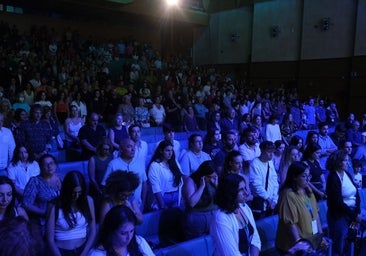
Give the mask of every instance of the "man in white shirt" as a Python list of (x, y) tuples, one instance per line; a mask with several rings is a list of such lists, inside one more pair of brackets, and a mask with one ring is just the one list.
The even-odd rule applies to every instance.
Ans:
[(145, 202), (147, 185), (146, 183), (147, 179), (145, 168), (145, 161), (142, 161), (137, 158), (135, 153), (136, 151), (136, 146), (134, 141), (128, 138), (121, 140), (120, 147), (120, 157), (114, 159), (108, 164), (106, 172), (101, 184), (105, 185), (107, 179), (111, 173), (118, 170), (129, 171), (135, 173), (139, 176), (140, 182), (139, 187), (134, 191), (134, 196), (140, 205), (141, 209), (143, 208)]
[(239, 147), (239, 151), (243, 158), (243, 163), (245, 172), (249, 171), (249, 166), (252, 160), (260, 156), (261, 152), (260, 147), (259, 149), (259, 144), (256, 137), (257, 131), (255, 128), (249, 126), (249, 127), (244, 130), (242, 135), (242, 139), (243, 143)]
[[(277, 174), (272, 160), (275, 149), (274, 143), (269, 141), (265, 141), (260, 144), (261, 153), (259, 157), (254, 159), (251, 163), (249, 169), (249, 173), (250, 187), (253, 194), (254, 198), (252, 202), (252, 208), (253, 214), (256, 219), (273, 214), (273, 210), (274, 210), (277, 204), (278, 198), (278, 194), (279, 186)], [(256, 200), (256, 197), (264, 200), (263, 204), (259, 207), (255, 207), (254, 204)]]
[(1, 112), (0, 115), (0, 176), (7, 176), (7, 168), (9, 164), (13, 157), (13, 153), (16, 145), (15, 142), (13, 135), (10, 129), (3, 127), (4, 121), (4, 116)]
[(141, 130), (140, 126), (136, 124), (129, 125), (128, 132), (131, 139), (135, 144), (135, 158), (139, 161), (141, 161), (141, 165), (143, 163), (145, 164), (144, 168), (145, 170), (146, 163), (151, 159), (147, 159), (148, 147), (147, 143), (145, 141), (141, 140)]

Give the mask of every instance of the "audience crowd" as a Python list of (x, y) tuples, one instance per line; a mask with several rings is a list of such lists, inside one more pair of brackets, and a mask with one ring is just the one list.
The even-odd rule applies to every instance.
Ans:
[[(362, 187), (362, 162), (366, 157), (366, 113), (358, 120), (351, 112), (346, 121), (341, 120), (335, 102), (327, 102), (321, 95), (304, 100), (292, 86), (268, 89), (252, 86), (236, 79), (232, 74), (220, 72), (210, 67), (194, 67), (188, 57), (172, 56), (166, 61), (149, 44), (134, 40), (98, 42), (91, 37), (83, 38), (77, 30), (67, 29), (61, 33), (45, 26), (33, 26), (27, 31), (20, 33), (16, 27), (1, 21), (0, 65), (0, 176), (0, 221), (27, 227), (22, 221), (8, 221), (21, 216), (44, 238), (49, 255), (89, 255), (121, 255), (154, 255), (143, 237), (134, 234), (134, 228), (143, 222), (143, 212), (180, 208), (185, 238), (190, 239), (210, 233), (215, 243), (215, 255), (258, 255), (262, 245), (254, 221), (278, 213), (280, 221), (276, 246), (280, 254), (287, 254), (299, 240), (323, 233), (316, 204), (317, 200), (327, 200), (329, 208), (329, 233), (332, 240), (333, 255), (344, 255), (347, 227), (352, 222), (361, 222), (358, 189)], [(63, 177), (57, 171), (57, 161), (51, 153), (58, 150), (73, 152), (78, 160), (88, 161), (89, 185), (79, 170), (72, 170)], [(150, 127), (162, 127), (164, 138), (160, 142), (142, 140), (142, 132)], [(189, 132), (188, 149), (181, 147), (180, 141), (174, 138), (175, 132)], [(153, 155), (148, 157), (148, 146), (156, 143)], [(320, 240), (323, 247), (329, 244), (324, 240)], [(9, 246), (7, 239), (0, 247)], [(290, 236), (288, 240), (283, 240), (283, 234)], [(101, 233), (97, 236), (97, 222)], [(297, 136), (300, 130), (305, 137)]]

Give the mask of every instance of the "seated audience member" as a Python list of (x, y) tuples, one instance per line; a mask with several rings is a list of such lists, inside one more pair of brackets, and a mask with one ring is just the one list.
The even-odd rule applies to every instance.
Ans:
[(30, 119), (21, 123), (19, 131), (19, 137), (18, 141), (23, 144), (27, 146), (34, 154), (36, 159), (39, 159), (40, 157), (48, 152), (46, 145), (51, 143), (52, 135), (52, 130), (48, 122), (41, 119), (42, 115), (42, 107), (39, 105), (33, 105), (30, 111)]
[(98, 145), (97, 149), (96, 154), (89, 159), (88, 164), (88, 174), (90, 182), (89, 191), (90, 195), (95, 198), (103, 195), (102, 181), (105, 175), (108, 165), (113, 158), (112, 152), (113, 148), (111, 144), (107, 138), (102, 143)]
[(215, 246), (214, 255), (220, 256), (245, 255), (258, 256), (261, 249), (261, 243), (252, 212), (248, 205), (246, 204), (248, 192), (246, 188), (244, 178), (237, 174), (229, 174), (220, 179), (216, 193), (215, 202), (219, 209), (217, 210), (212, 218), (210, 228), (210, 235), (212, 236)]
[[(14, 114), (14, 116), (10, 126), (10, 129), (14, 137), (16, 145), (17, 144), (19, 144), (20, 132), (20, 127), (23, 122), (27, 120), (28, 115), (24, 109), (17, 109)], [(0, 118), (1, 120), (1, 116)]]
[(189, 132), (196, 132), (200, 130), (198, 126), (198, 123), (192, 106), (188, 106), (187, 111), (187, 112), (183, 117), (183, 125), (184, 131)]
[(27, 102), (26, 104), (24, 94), (22, 91), (21, 93), (19, 93), (17, 101), (14, 103), (12, 107), (15, 112), (18, 109), (24, 109), (28, 114), (30, 110), (30, 106)]
[(40, 173), (40, 168), (38, 162), (34, 158), (33, 154), (26, 146), (22, 145), (18, 145), (15, 149), (13, 158), (11, 163), (8, 168), (8, 176), (14, 183), (16, 191), (15, 191), (19, 199), (22, 199), (24, 190), (25, 187), (31, 177), (38, 176)]
[(126, 126), (123, 123), (123, 117), (122, 113), (117, 113), (114, 118), (114, 120), (113, 125), (109, 131), (109, 138), (115, 150), (119, 151), (119, 146), (122, 139), (126, 138), (130, 138), (129, 137)]
[(362, 184), (363, 183), (362, 178), (363, 180), (362, 171), (362, 165), (361, 161), (357, 159), (353, 159), (352, 163), (354, 172), (354, 175), (353, 180), (357, 188), (361, 188), (363, 187)]
[(147, 107), (145, 107), (145, 99), (143, 98), (139, 98), (139, 105), (135, 107), (135, 113), (134, 117), (135, 123), (144, 128), (150, 127), (150, 115), (149, 111)]
[(47, 218), (46, 231), (46, 238), (49, 248), (53, 255), (73, 255), (71, 256), (87, 255), (93, 244), (96, 235), (96, 231), (93, 199), (87, 195), (87, 189), (84, 177), (79, 171), (69, 171), (63, 180), (59, 198), (50, 208)]
[(319, 140), (319, 133), (315, 131), (308, 131), (305, 141), (304, 150), (307, 146), (308, 145), (313, 143), (318, 144)]
[(164, 137), (163, 140), (159, 141), (155, 144), (157, 148), (161, 141), (166, 141), (172, 144), (175, 155), (176, 160), (179, 161), (181, 154), (181, 147), (180, 142), (174, 139), (175, 133), (174, 129), (172, 125), (168, 123), (165, 123), (162, 125)]
[(80, 128), (78, 135), (82, 149), (82, 159), (87, 160), (96, 153), (96, 148), (103, 140), (106, 136), (106, 132), (104, 128), (98, 124), (99, 122), (99, 117), (97, 113), (92, 112), (89, 117), (88, 116), (87, 122), (84, 126)]
[(361, 222), (360, 205), (360, 197), (357, 188), (353, 182), (352, 177), (348, 173), (346, 164), (348, 156), (347, 152), (343, 150), (339, 150), (332, 153), (329, 157), (326, 164), (327, 170), (330, 170), (327, 180), (326, 190), (328, 211), (327, 214), (327, 218), (329, 230), (329, 235), (332, 240), (332, 255), (338, 256), (345, 255), (349, 255), (350, 248), (347, 244), (347, 239), (349, 227), (352, 222), (359, 223)]
[(154, 126), (160, 126), (164, 123), (166, 115), (164, 107), (161, 104), (161, 97), (160, 95), (155, 97), (155, 101), (150, 110), (149, 111), (151, 118), (151, 125)]
[(214, 162), (216, 167), (216, 170), (219, 176), (221, 174), (224, 163), (225, 158), (228, 153), (234, 150), (237, 150), (238, 148), (236, 142), (236, 133), (232, 131), (229, 131), (225, 133), (224, 132), (222, 141), (223, 145), (222, 149), (217, 153), (213, 159)]
[(152, 207), (154, 209), (164, 209), (174, 207), (179, 207), (181, 202), (181, 188), (183, 184), (182, 175), (181, 170), (175, 158), (175, 154), (173, 149), (173, 145), (169, 142), (164, 140), (165, 141), (160, 142), (147, 168), (148, 172), (148, 178), (156, 201)]
[(84, 119), (80, 117), (79, 118), (78, 109), (76, 105), (71, 105), (70, 110), (70, 117), (66, 119), (64, 125), (64, 129), (66, 137), (65, 140), (66, 144), (66, 148), (79, 148), (80, 146), (80, 141), (78, 137), (78, 135), (79, 131), (84, 124)]
[(181, 169), (183, 174), (186, 176), (188, 176), (195, 172), (198, 168), (204, 161), (211, 160), (211, 157), (206, 153), (202, 151), (203, 145), (202, 137), (198, 134), (193, 134), (188, 138), (189, 144), (189, 150), (186, 151), (182, 156), (180, 160)]
[(140, 210), (138, 202), (134, 196), (134, 192), (139, 185), (140, 181), (138, 175), (132, 172), (122, 171), (118, 170), (111, 173), (107, 179), (106, 182), (105, 192), (106, 198), (103, 200), (100, 211), (100, 222), (98, 223), (103, 223), (105, 216), (110, 209), (115, 206), (120, 205), (124, 205), (130, 208), (136, 216), (137, 225), (143, 223), (143, 215)]
[[(318, 213), (318, 207), (317, 202), (313, 193), (309, 186), (310, 176), (309, 166), (301, 162), (295, 161), (288, 168), (286, 179), (280, 191), (280, 194), (278, 202), (279, 218), (279, 222), (276, 237), (276, 246), (280, 253), (282, 255), (286, 254), (295, 244), (299, 239), (311, 239), (316, 237), (314, 236), (323, 234), (322, 227)], [(324, 240), (320, 240), (326, 248), (327, 242)], [(322, 244), (319, 242), (314, 249), (318, 249)]]
[(221, 135), (220, 130), (216, 129), (214, 130), (208, 130), (204, 140), (203, 151), (205, 152), (213, 159), (218, 152), (222, 149)]
[(199, 167), (196, 172), (193, 173), (185, 180), (182, 191), (184, 201), (186, 205), (186, 209), (184, 215), (183, 225), (186, 239), (191, 239), (209, 234), (209, 227), (213, 214), (217, 207), (214, 203), (214, 198), (218, 182), (218, 178), (213, 163), (210, 159), (209, 161), (204, 161)]
[(223, 133), (227, 132), (231, 130), (239, 130), (239, 124), (237, 119), (236, 112), (234, 108), (229, 107), (225, 112), (225, 116), (220, 120), (220, 126)]
[(112, 172), (119, 170), (123, 170), (130, 171), (137, 174), (139, 177), (140, 182), (138, 187), (134, 192), (134, 197), (138, 202), (142, 210), (143, 209), (145, 202), (147, 191), (147, 177), (145, 169), (145, 160), (141, 161), (136, 154), (136, 145), (134, 141), (128, 138), (121, 141), (120, 148), (120, 156), (114, 159), (109, 163), (105, 172), (104, 177), (102, 181), (102, 185), (105, 185), (107, 179)]
[(39, 163), (41, 171), (39, 176), (31, 177), (24, 190), (23, 199), (23, 204), (25, 208), (30, 216), (31, 221), (39, 228), (43, 236), (45, 229), (45, 219), (46, 217), (48, 204), (53, 200), (58, 197), (60, 192), (61, 186), (61, 179), (57, 173), (57, 164), (53, 155), (45, 154), (40, 158)]
[(1, 202), (0, 211), (0, 226), (1, 226), (4, 220), (14, 218), (20, 216), (24, 218), (26, 220), (28, 220), (28, 216), (25, 210), (21, 207), (16, 205), (16, 199), (15, 188), (14, 184), (9, 178), (4, 176), (0, 176), (0, 204)]
[(135, 234), (135, 228), (137, 224), (136, 217), (130, 208), (124, 205), (120, 205), (114, 207), (107, 213), (99, 231), (96, 247), (90, 251), (89, 256), (97, 256), (120, 255), (137, 255), (152, 256), (156, 255), (152, 251), (149, 245), (144, 238)]
[(269, 120), (269, 122), (265, 127), (265, 139), (268, 141), (272, 141), (273, 143), (278, 140), (282, 140), (282, 136), (280, 128), (278, 124), (279, 119), (278, 116), (274, 115), (272, 115)]
[(1, 221), (0, 226), (0, 255), (5, 256), (13, 256), (17, 255), (26, 256), (45, 255), (44, 249), (44, 245), (43, 240), (40, 234), (36, 232), (36, 230), (32, 229), (31, 224), (27, 220), (20, 216), (19, 217), (11, 218)]

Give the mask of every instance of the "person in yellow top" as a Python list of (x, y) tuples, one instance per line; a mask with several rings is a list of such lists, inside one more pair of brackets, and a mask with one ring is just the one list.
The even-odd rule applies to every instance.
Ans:
[[(309, 173), (309, 168), (305, 163), (296, 161), (289, 166), (285, 182), (281, 190), (278, 203), (279, 221), (276, 238), (276, 247), (281, 254), (286, 254), (290, 248), (296, 244), (300, 239), (307, 239), (315, 242), (315, 237), (321, 237), (323, 232), (321, 223), (319, 218), (317, 202), (313, 193), (308, 184), (311, 177)], [(326, 247), (327, 243), (323, 238), (319, 240), (320, 241), (312, 246), (316, 247), (321, 244)]]

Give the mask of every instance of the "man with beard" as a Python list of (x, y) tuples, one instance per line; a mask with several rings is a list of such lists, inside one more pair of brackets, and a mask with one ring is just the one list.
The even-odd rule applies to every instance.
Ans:
[(254, 128), (249, 126), (249, 127), (244, 130), (242, 134), (242, 143), (239, 147), (239, 151), (243, 158), (244, 173), (245, 172), (246, 174), (249, 170), (249, 166), (251, 161), (255, 158), (260, 156), (261, 152), (259, 145), (259, 143), (256, 138), (256, 134), (257, 130)]
[(214, 163), (216, 167), (217, 174), (220, 175), (222, 170), (225, 158), (228, 153), (234, 150), (238, 149), (236, 144), (237, 138), (236, 132), (234, 130), (230, 130), (223, 134), (222, 143), (223, 141), (223, 147), (215, 156), (213, 160)]

